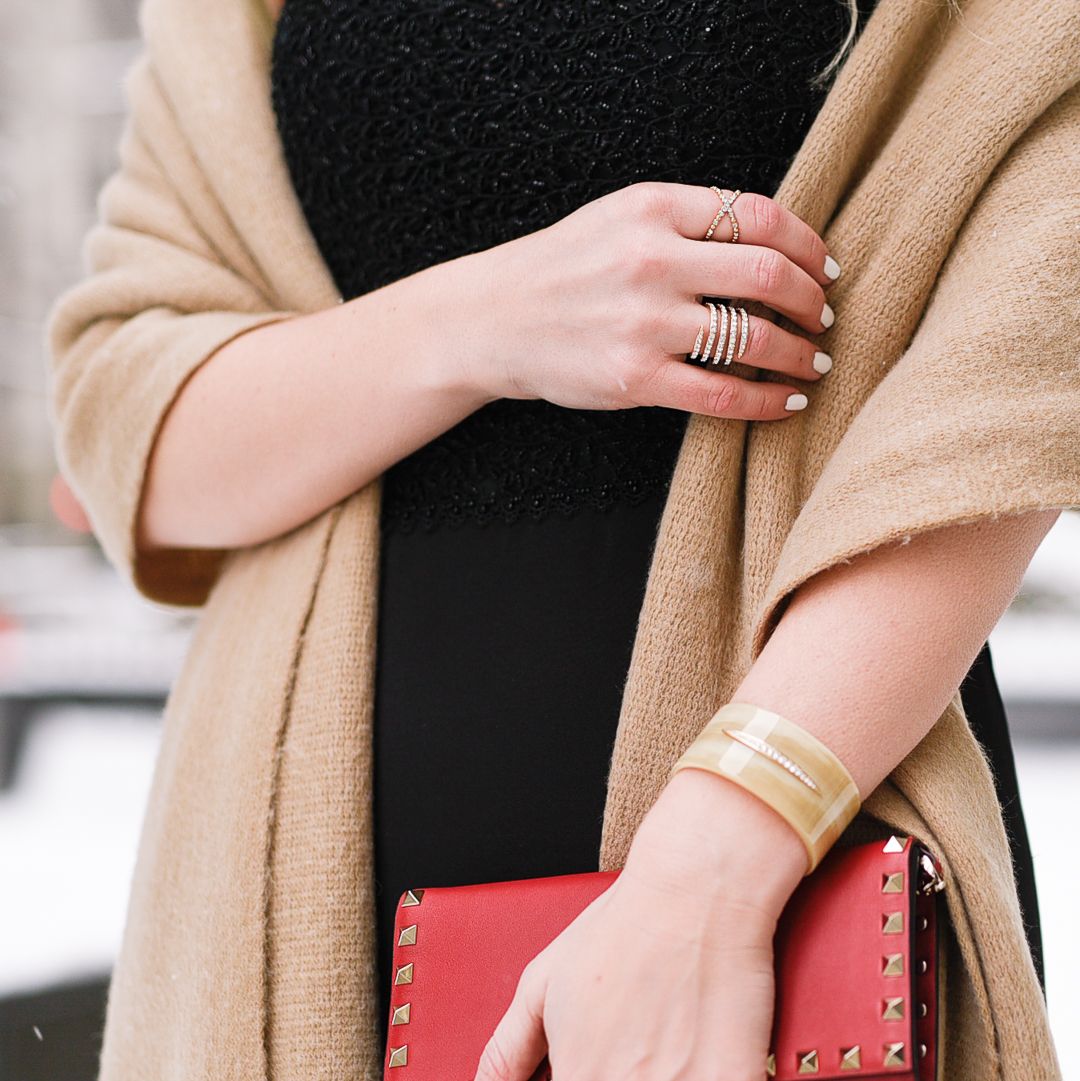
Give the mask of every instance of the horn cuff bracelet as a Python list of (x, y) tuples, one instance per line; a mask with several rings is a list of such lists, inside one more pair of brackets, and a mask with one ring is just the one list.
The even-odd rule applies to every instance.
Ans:
[(838, 758), (814, 736), (781, 716), (749, 704), (735, 703), (722, 707), (678, 761), (671, 774), (686, 768), (703, 769), (732, 781), (768, 805), (790, 824), (805, 846), (808, 858), (808, 874), (813, 871), (860, 809), (861, 802), (856, 784)]

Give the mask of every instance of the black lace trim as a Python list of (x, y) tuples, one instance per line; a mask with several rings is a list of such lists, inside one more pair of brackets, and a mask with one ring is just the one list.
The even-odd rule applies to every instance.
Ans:
[[(343, 294), (348, 299), (442, 261), (475, 252), (549, 225), (588, 201), (644, 178), (773, 192), (811, 123), (825, 93), (812, 82), (843, 39), (847, 16), (843, 0), (287, 0), (277, 31), (273, 60), (273, 101), (292, 178), (316, 240)], [(666, 411), (578, 412), (543, 402), (495, 402), (388, 471), (382, 516), (387, 527), (406, 529), (609, 506), (666, 490), (686, 417)]]
[(403, 530), (496, 520), (539, 519), (553, 512), (571, 513), (584, 505), (603, 511), (617, 504), (636, 505), (649, 497), (666, 493), (685, 427), (686, 415), (671, 410), (637, 409), (611, 414), (566, 410), (542, 401), (507, 401), (495, 401), (433, 443), (405, 467), (390, 471), (384, 487), (384, 504), (389, 500), (392, 525)]

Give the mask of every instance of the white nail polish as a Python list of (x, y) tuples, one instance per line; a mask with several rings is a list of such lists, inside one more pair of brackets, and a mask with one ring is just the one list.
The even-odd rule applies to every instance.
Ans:
[(813, 359), (812, 365), (814, 370), (821, 375), (826, 374), (832, 369), (833, 365), (832, 359), (828, 354), (821, 352), (816, 352)]
[(835, 321), (835, 315), (831, 307), (826, 303), (823, 308), (820, 320), (823, 325), (826, 329), (831, 328)]
[(785, 408), (790, 411), (798, 411), (806, 408), (809, 399), (803, 394), (797, 393), (789, 396), (785, 403)]
[(834, 281), (839, 278), (841, 271), (839, 264), (830, 256), (826, 256), (824, 267), (824, 271), (827, 277)]

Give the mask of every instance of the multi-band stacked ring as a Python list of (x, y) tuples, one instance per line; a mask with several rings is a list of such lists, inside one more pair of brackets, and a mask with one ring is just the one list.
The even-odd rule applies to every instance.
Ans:
[[(703, 362), (707, 364), (729, 366), (733, 360), (741, 360), (745, 352), (749, 338), (749, 317), (745, 308), (734, 308), (728, 305), (706, 301), (705, 305), (711, 313), (707, 339), (705, 336), (705, 326), (701, 327), (692, 351), (687, 358), (687, 362)], [(703, 338), (706, 344), (702, 350)]]
[(738, 243), (740, 228), (732, 206), (742, 193), (741, 190), (735, 190), (729, 197), (719, 187), (711, 186), (710, 190), (716, 194), (721, 202), (721, 208), (714, 218), (703, 239), (707, 241), (711, 240), (719, 224), (725, 216), (729, 217), (733, 233), (729, 243)]

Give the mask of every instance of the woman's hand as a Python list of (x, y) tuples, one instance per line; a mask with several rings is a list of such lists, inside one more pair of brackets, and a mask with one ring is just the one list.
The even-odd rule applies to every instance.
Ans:
[(773, 1005), (772, 941), (778, 915), (806, 869), (806, 853), (793, 831), (769, 808), (731, 783), (697, 770), (685, 770), (674, 778), (638, 831), (623, 875), (526, 968), (514, 1000), (485, 1051), (476, 1081), (528, 1081), (543, 1056), (548, 1053), (556, 1081), (760, 1081), (764, 1080)]
[[(554, 225), (496, 248), (438, 265), (332, 309), (259, 327), (225, 344), (194, 373), (166, 415), (152, 454), (141, 508), (139, 544), (144, 547), (239, 547), (267, 540), (309, 521), (496, 397), (543, 398), (564, 406), (597, 409), (662, 406), (730, 418), (774, 421), (806, 406), (806, 397), (788, 382), (757, 382), (683, 363), (708, 315), (699, 301), (703, 295), (759, 301), (814, 334), (833, 321), (824, 297), (827, 253), (823, 242), (806, 224), (763, 195), (743, 194), (734, 205), (740, 228), (739, 243), (701, 242), (721, 203), (710, 189), (675, 184), (640, 184), (595, 201)], [(804, 338), (753, 317), (743, 362), (797, 380), (816, 380), (832, 363)], [(713, 239), (730, 239), (731, 225), (725, 217)]]
[[(546, 229), (445, 267), (484, 283), (461, 312), (471, 330), (464, 361), (471, 381), (490, 397), (542, 398), (571, 408), (610, 409), (655, 405), (725, 417), (759, 420), (790, 416), (793, 385), (755, 382), (681, 363), (708, 319), (701, 296), (733, 297), (760, 302), (816, 335), (832, 324), (833, 315), (825, 300), (827, 253), (824, 243), (805, 223), (764, 195), (743, 194), (734, 205), (741, 227), (738, 244), (700, 242), (720, 205), (715, 193), (706, 188), (648, 182), (628, 187), (591, 203)], [(809, 340), (752, 317), (744, 363), (802, 380), (816, 381), (832, 364)], [(714, 239), (730, 238), (732, 229), (725, 217)]]

